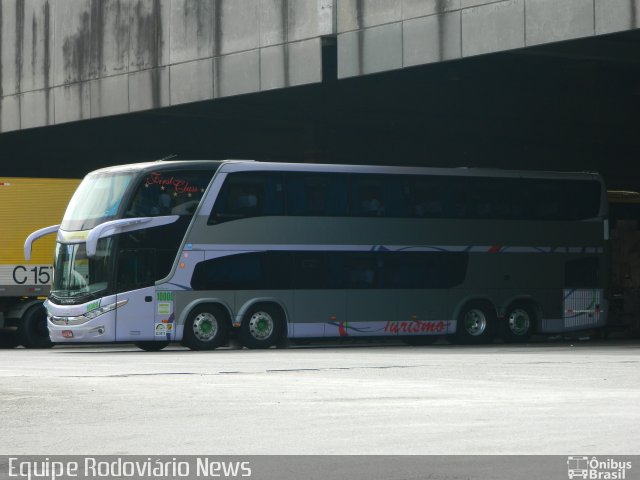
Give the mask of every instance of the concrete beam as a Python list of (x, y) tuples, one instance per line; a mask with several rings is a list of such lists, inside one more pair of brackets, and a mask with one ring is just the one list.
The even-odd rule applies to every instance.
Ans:
[(324, 37), (336, 37), (339, 79), (508, 50), (522, 50), (528, 47), (638, 28), (640, 20), (640, 0), (181, 0), (1, 0), (0, 11), (0, 132), (49, 125), (306, 84), (322, 81), (322, 54)]
[(215, 96), (226, 96), (318, 82), (322, 79), (321, 37), (335, 35), (335, 0), (210, 0), (1, 0), (0, 10), (0, 132), (62, 123), (211, 99)]

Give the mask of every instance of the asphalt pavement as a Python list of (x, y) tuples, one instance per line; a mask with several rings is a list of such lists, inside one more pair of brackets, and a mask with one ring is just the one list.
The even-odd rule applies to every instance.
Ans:
[(444, 345), (414, 347), (391, 344), (320, 345), (263, 351), (225, 348), (210, 352), (194, 352), (175, 346), (154, 354), (140, 351), (133, 346), (57, 346), (48, 350), (0, 350), (0, 413), (2, 417), (2, 454), (14, 455), (107, 454), (222, 454), (343, 454), (550, 454), (561, 455), (605, 453), (628, 456), (640, 452), (640, 341), (581, 341), (577, 340), (519, 345), (462, 346)]

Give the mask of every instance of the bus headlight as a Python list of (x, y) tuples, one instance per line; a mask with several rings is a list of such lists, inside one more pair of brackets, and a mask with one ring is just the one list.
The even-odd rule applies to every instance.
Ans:
[(118, 302), (103, 306), (85, 313), (79, 316), (65, 317), (55, 316), (49, 313), (48, 316), (49, 321), (55, 325), (63, 326), (76, 325), (81, 325), (99, 316), (116, 309), (126, 304), (129, 300), (125, 299)]

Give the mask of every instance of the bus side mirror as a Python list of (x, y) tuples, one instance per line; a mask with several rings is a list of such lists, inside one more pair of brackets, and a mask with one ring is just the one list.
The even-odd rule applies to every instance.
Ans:
[(93, 228), (88, 234), (86, 242), (86, 252), (88, 257), (94, 257), (96, 254), (98, 239), (117, 234), (165, 225), (176, 222), (180, 218), (179, 215), (169, 215), (171, 216), (149, 217), (145, 217), (122, 219), (114, 220), (103, 223)]
[(38, 239), (44, 236), (57, 232), (59, 229), (60, 225), (54, 225), (52, 226), (46, 227), (38, 230), (32, 233), (26, 238), (24, 246), (24, 257), (27, 262), (31, 259), (32, 247), (33, 242)]

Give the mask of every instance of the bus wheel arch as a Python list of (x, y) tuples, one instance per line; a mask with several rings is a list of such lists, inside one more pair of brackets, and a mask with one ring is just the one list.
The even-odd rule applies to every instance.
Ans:
[(502, 335), (505, 342), (514, 343), (522, 343), (528, 341), (531, 335), (537, 331), (538, 326), (541, 316), (539, 305), (533, 299), (525, 298), (512, 300), (505, 310), (504, 319), (502, 323)]
[(221, 346), (227, 343), (231, 326), (231, 316), (226, 306), (218, 302), (200, 302), (190, 307), (184, 321), (183, 335), (181, 344), (193, 350), (212, 350)]
[(493, 339), (495, 335), (497, 327), (497, 312), (495, 307), (491, 301), (485, 298), (474, 298), (472, 299), (467, 299), (460, 307), (457, 312), (456, 319), (457, 319), (456, 326), (455, 338), (459, 343), (470, 344), (475, 344), (490, 343)]
[(273, 300), (257, 300), (248, 304), (243, 308), (240, 316), (241, 320), (239, 335), (241, 343), (248, 348), (253, 349), (264, 349), (276, 345), (287, 336), (287, 318), (286, 311), (282, 305), (278, 302)]

